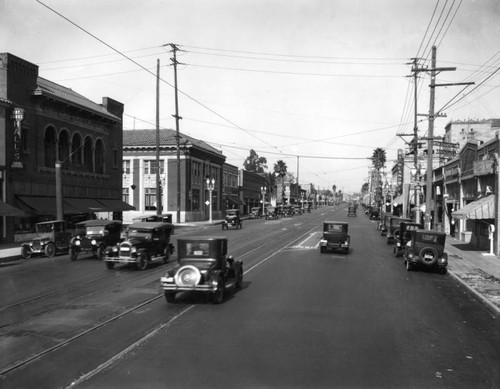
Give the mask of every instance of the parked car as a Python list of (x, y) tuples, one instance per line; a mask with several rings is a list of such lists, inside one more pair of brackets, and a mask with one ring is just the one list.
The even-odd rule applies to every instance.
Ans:
[(329, 249), (336, 250), (343, 249), (347, 254), (349, 251), (350, 241), (350, 237), (348, 234), (348, 222), (328, 221), (323, 222), (323, 235), (320, 241), (320, 252), (323, 253)]
[(155, 214), (151, 214), (153, 215), (143, 215), (132, 218), (132, 222), (157, 222), (172, 223), (172, 214), (159, 214), (161, 215)]
[(271, 219), (278, 219), (279, 217), (278, 211), (276, 207), (267, 207), (266, 210), (265, 218), (266, 220)]
[(251, 211), (249, 215), (249, 218), (254, 219), (260, 219), (262, 216), (262, 208), (260, 207), (253, 207), (252, 206)]
[(353, 216), (357, 216), (357, 211), (355, 206), (350, 206), (348, 207), (347, 216), (349, 217)]
[(398, 234), (399, 234), (400, 224), (400, 223), (405, 222), (412, 222), (412, 219), (407, 218), (395, 217), (391, 217), (389, 222), (389, 226), (386, 235), (387, 244), (395, 243), (394, 242), (394, 236)]
[(390, 219), (393, 217), (398, 217), (390, 213), (385, 213), (381, 219), (380, 227), (379, 228), (381, 232), (381, 236), (386, 236), (390, 225)]
[(170, 242), (170, 238), (173, 232), (173, 225), (170, 223), (154, 222), (139, 222), (131, 224), (127, 228), (127, 238), (112, 246), (108, 246), (105, 251), (104, 260), (108, 269), (112, 269), (117, 263), (122, 264), (134, 264), (138, 270), (145, 270), (149, 264), (160, 261), (167, 262), (170, 256), (174, 251), (174, 247)]
[(21, 248), (21, 254), (22, 258), (29, 258), (35, 255), (45, 255), (48, 257), (53, 257), (59, 253), (67, 253), (69, 249), (69, 242), (73, 234), (73, 231), (68, 229), (66, 222), (63, 220), (54, 220), (37, 223), (35, 225), (35, 236), (32, 240), (22, 243)]
[(380, 218), (380, 212), (377, 208), (373, 207), (369, 210), (369, 211), (368, 215), (370, 220), (379, 220)]
[(242, 227), (242, 221), (240, 217), (240, 213), (239, 210), (235, 209), (229, 209), (231, 210), (226, 210), (226, 214), (225, 219), (222, 224), (222, 230), (232, 228), (237, 228), (241, 229)]
[(444, 251), (446, 237), (446, 233), (430, 230), (419, 229), (411, 232), (411, 238), (405, 247), (404, 256), (404, 263), (407, 271), (411, 271), (418, 266), (425, 268), (438, 270), (442, 275), (447, 273), (448, 255)]
[(91, 254), (95, 256), (99, 259), (103, 259), (105, 248), (116, 244), (121, 240), (122, 221), (118, 220), (87, 220), (75, 224), (75, 235), (70, 241), (69, 256), (71, 260), (77, 260), (78, 256), (82, 254)]
[(302, 215), (304, 211), (302, 207), (300, 205), (296, 205), (294, 206), (293, 207), (293, 215)]
[(422, 223), (405, 222), (401, 222), (400, 225), (399, 232), (394, 234), (394, 246), (393, 251), (395, 256), (397, 257), (404, 253), (404, 249), (407, 243), (411, 238), (411, 232), (418, 229), (423, 229), (424, 227)]
[(239, 290), (242, 286), (243, 278), (243, 262), (227, 255), (228, 247), (228, 241), (226, 237), (208, 237), (187, 237), (178, 239), (178, 262), (176, 266), (168, 271), (160, 281), (167, 303), (175, 302), (177, 293), (183, 291), (191, 291), (211, 294), (213, 302), (219, 305), (223, 300), (226, 289), (233, 287)]

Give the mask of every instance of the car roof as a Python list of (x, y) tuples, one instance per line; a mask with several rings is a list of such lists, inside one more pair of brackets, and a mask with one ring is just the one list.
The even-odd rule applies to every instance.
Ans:
[(211, 241), (221, 240), (225, 240), (229, 239), (225, 236), (191, 236), (189, 237), (180, 237), (176, 240), (181, 241)]
[(348, 222), (336, 221), (324, 221), (324, 224), (341, 224), (348, 225)]
[(153, 229), (165, 227), (170, 226), (168, 227), (173, 227), (173, 224), (169, 223), (159, 222), (136, 222), (126, 226), (129, 228), (151, 229)]
[(111, 224), (122, 224), (122, 221), (118, 220), (103, 220), (98, 219), (94, 220), (89, 220), (83, 221), (76, 223), (76, 225), (81, 226), (103, 226)]
[(36, 223), (37, 225), (44, 224), (59, 223), (66, 222), (63, 220), (50, 220), (52, 221), (47, 221)]
[(416, 232), (420, 233), (424, 233), (429, 234), (442, 236), (447, 234), (446, 233), (441, 231), (430, 230), (426, 229), (417, 229)]

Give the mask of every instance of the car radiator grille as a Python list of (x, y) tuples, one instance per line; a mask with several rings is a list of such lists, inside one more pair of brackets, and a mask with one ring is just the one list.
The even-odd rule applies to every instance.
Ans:
[(91, 244), (90, 240), (85, 239), (81, 241), (81, 247), (84, 249), (90, 249), (92, 248), (92, 244)]
[(32, 246), (34, 250), (40, 250), (41, 248), (41, 242), (39, 241), (33, 241), (33, 242)]

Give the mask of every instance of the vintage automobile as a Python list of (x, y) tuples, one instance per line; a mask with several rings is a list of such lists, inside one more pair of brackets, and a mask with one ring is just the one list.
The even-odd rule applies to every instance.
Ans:
[(127, 238), (112, 246), (108, 246), (105, 251), (104, 260), (108, 269), (112, 269), (117, 264), (134, 264), (137, 270), (145, 270), (149, 264), (160, 261), (167, 262), (170, 256), (174, 251), (174, 247), (170, 242), (170, 238), (173, 232), (173, 225), (170, 223), (156, 222), (139, 222), (128, 225)]
[(102, 260), (106, 247), (117, 244), (121, 240), (122, 221), (118, 220), (87, 220), (75, 224), (75, 235), (70, 241), (69, 256), (71, 260), (77, 260), (79, 255), (84, 254), (91, 254)]
[(391, 217), (389, 221), (389, 224), (386, 235), (387, 244), (391, 244), (394, 243), (394, 236), (398, 234), (399, 234), (400, 224), (400, 223), (405, 222), (412, 222), (412, 219), (407, 218), (395, 217)]
[(323, 235), (320, 241), (320, 252), (323, 253), (327, 251), (328, 249), (337, 250), (341, 249), (348, 253), (350, 244), (350, 237), (348, 234), (348, 222), (330, 221), (325, 221), (323, 224)]
[(357, 216), (357, 211), (355, 206), (349, 206), (347, 212), (347, 216), (349, 217), (353, 216)]
[(299, 205), (295, 205), (294, 207), (293, 205), (293, 215), (302, 215), (304, 212), (303, 208)]
[(218, 304), (223, 301), (226, 289), (230, 288), (241, 289), (243, 280), (243, 262), (227, 255), (228, 247), (228, 239), (224, 237), (201, 236), (203, 237), (187, 237), (178, 239), (178, 262), (176, 266), (168, 271), (160, 281), (167, 303), (175, 302), (177, 293), (185, 291), (201, 292), (211, 294), (213, 303)]
[(379, 220), (380, 218), (380, 212), (377, 208), (373, 207), (369, 210), (368, 215), (370, 220)]
[(226, 214), (225, 219), (222, 224), (222, 230), (232, 228), (237, 228), (241, 229), (242, 227), (242, 221), (240, 217), (240, 213), (238, 209), (228, 209), (230, 210), (226, 210)]
[(407, 271), (411, 271), (418, 266), (425, 268), (438, 270), (442, 275), (447, 273), (448, 255), (444, 251), (446, 235), (445, 233), (431, 230), (419, 229), (411, 232), (411, 238), (405, 246), (404, 255), (404, 263)]
[(151, 214), (153, 215), (143, 215), (135, 217), (132, 220), (133, 223), (138, 222), (157, 222), (172, 223), (172, 214), (159, 214), (161, 215), (155, 214)]
[(279, 218), (278, 209), (275, 207), (267, 207), (266, 210), (265, 218), (266, 220), (271, 219), (277, 219)]
[(411, 238), (411, 231), (419, 229), (423, 229), (424, 227), (422, 223), (406, 222), (401, 222), (400, 225), (399, 231), (395, 231), (394, 239), (394, 243), (393, 254), (397, 257), (404, 253), (404, 249), (407, 243)]
[(262, 216), (262, 208), (260, 207), (252, 207), (249, 216), (249, 218), (254, 219), (260, 219)]
[(69, 242), (73, 234), (73, 231), (68, 229), (66, 222), (63, 220), (53, 220), (35, 224), (35, 237), (30, 241), (21, 243), (21, 254), (22, 258), (29, 258), (35, 255), (45, 255), (48, 257), (53, 257), (59, 253), (67, 253), (69, 249)]
[(390, 225), (390, 219), (393, 217), (398, 217), (390, 213), (385, 213), (381, 219), (381, 221), (379, 225), (379, 229), (381, 233), (381, 236), (386, 236)]

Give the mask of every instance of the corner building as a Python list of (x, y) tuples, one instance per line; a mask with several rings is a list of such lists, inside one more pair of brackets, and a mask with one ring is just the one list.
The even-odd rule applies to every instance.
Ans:
[(97, 104), (70, 89), (38, 76), (38, 66), (9, 53), (0, 53), (0, 201), (21, 211), (23, 216), (10, 216), (0, 215), (0, 242), (24, 241), (33, 231), (35, 222), (55, 219), (57, 214), (56, 205), (56, 160), (61, 162), (61, 182), (64, 220), (74, 222), (98, 217), (120, 219), (122, 211), (134, 208), (122, 201), (122, 126), (123, 104), (105, 96), (101, 104)]

